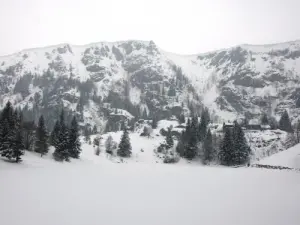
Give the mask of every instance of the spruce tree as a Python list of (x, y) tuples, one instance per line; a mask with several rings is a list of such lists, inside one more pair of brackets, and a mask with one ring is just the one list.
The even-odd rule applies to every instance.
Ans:
[(296, 129), (296, 133), (297, 143), (300, 143), (300, 120), (297, 121)]
[(300, 97), (298, 97), (296, 101), (296, 108), (300, 108)]
[(113, 153), (113, 140), (111, 135), (109, 135), (105, 142), (106, 153), (110, 154), (111, 156)]
[(233, 153), (233, 146), (232, 133), (230, 129), (228, 128), (224, 128), (224, 132), (225, 132), (223, 140), (221, 146), (219, 154), (220, 163), (223, 165), (229, 166), (232, 165), (232, 160), (233, 156), (232, 151)]
[(75, 158), (79, 158), (79, 156), (81, 152), (81, 144), (79, 138), (80, 135), (79, 134), (78, 124), (75, 115), (72, 120), (71, 125), (69, 131), (68, 142), (68, 149), (70, 157)]
[(56, 145), (58, 141), (58, 135), (60, 131), (60, 124), (58, 120), (57, 120), (51, 133), (50, 138), (50, 143), (52, 146), (56, 146)]
[(21, 157), (23, 154), (24, 156), (24, 147), (22, 134), (20, 129), (16, 131), (16, 135), (14, 143), (12, 149), (11, 158), (13, 158), (18, 162), (22, 160)]
[(199, 141), (201, 141), (201, 142), (205, 140), (205, 137), (207, 133), (207, 128), (210, 120), (210, 116), (208, 111), (209, 110), (205, 108), (202, 112), (201, 114), (201, 118), (198, 130), (199, 137)]
[(129, 134), (127, 129), (125, 126), (123, 133), (122, 138), (121, 136), (121, 141), (120, 141), (117, 152), (118, 156), (123, 157), (129, 157), (131, 156), (131, 152), (132, 148), (130, 142)]
[[(95, 125), (94, 124), (92, 132), (93, 134), (97, 134), (98, 132), (97, 126)], [(73, 118), (74, 120), (74, 117)]]
[(289, 117), (288, 112), (285, 110), (280, 119), (279, 124), (279, 129), (283, 130), (284, 131), (292, 133), (293, 131), (293, 130)]
[(182, 133), (176, 147), (176, 152), (182, 157), (184, 156), (184, 152), (185, 148), (183, 140), (184, 133)]
[(55, 148), (55, 152), (54, 150), (53, 156), (56, 161), (69, 161), (69, 155), (68, 146), (69, 142), (68, 137), (68, 130), (65, 124), (64, 114), (64, 110), (62, 110), (60, 116), (59, 127), (59, 131), (57, 137), (57, 141), (54, 146)]
[(1, 118), (1, 126), (3, 126), (1, 130), (1, 151), (2, 149), (1, 155), (9, 159), (9, 160), (14, 159), (18, 162), (21, 161), (21, 157), (24, 153), (24, 146), (22, 136), (22, 132), (21, 128), (22, 124), (22, 118), (21, 113), (17, 110), (14, 111), (10, 103), (11, 102), (8, 102), (2, 113)]
[(15, 109), (14, 118), (14, 126), (15, 132), (14, 130), (15, 137), (12, 143), (12, 147), (11, 158), (14, 158), (16, 161), (17, 162), (21, 161), (21, 156), (24, 155), (24, 146), (22, 132), (21, 128), (22, 126), (22, 115), (20, 111), (16, 110)]
[(169, 127), (167, 132), (166, 139), (166, 145), (167, 149), (169, 149), (173, 147), (174, 146), (174, 142), (173, 140), (171, 128)]
[(142, 114), (142, 118), (146, 120), (147, 120), (148, 116), (147, 114), (147, 110), (145, 109), (144, 109)]
[(185, 123), (185, 118), (184, 114), (181, 114), (179, 117), (179, 122), (180, 124)]
[(0, 120), (0, 147), (1, 155), (4, 156), (7, 154), (4, 151), (8, 149), (10, 146), (9, 137), (13, 128), (12, 124), (13, 120), (13, 109), (9, 100), (1, 113)]
[(232, 165), (242, 165), (248, 162), (249, 160), (250, 150), (249, 146), (248, 146), (245, 138), (244, 133), (241, 126), (236, 122), (235, 123), (233, 130), (233, 142), (232, 157), (231, 162), (232, 160)]
[(46, 129), (44, 118), (42, 115), (41, 115), (38, 122), (38, 127), (37, 125), (35, 136), (36, 136), (35, 147), (35, 152), (37, 152), (42, 155), (41, 156), (41, 157), (46, 154), (47, 154), (49, 149), (48, 148), (48, 133)]
[(152, 129), (156, 129), (157, 127), (158, 121), (156, 116), (154, 116), (152, 120), (152, 125), (151, 123)]
[(194, 117), (191, 123), (189, 129), (188, 126), (186, 132), (188, 132), (187, 136), (188, 140), (188, 142), (184, 153), (184, 157), (190, 160), (192, 160), (197, 154), (198, 135), (197, 126), (197, 119)]
[(204, 148), (204, 157), (203, 159), (204, 163), (207, 163), (212, 161), (213, 159), (213, 155), (214, 153), (213, 148), (212, 135), (210, 129), (208, 129), (206, 136), (205, 136), (203, 148)]
[(261, 118), (261, 124), (265, 125), (269, 124), (269, 121), (267, 115), (264, 113)]

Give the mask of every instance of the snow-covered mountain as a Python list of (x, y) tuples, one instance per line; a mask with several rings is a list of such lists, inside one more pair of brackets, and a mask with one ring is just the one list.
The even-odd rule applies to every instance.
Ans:
[(118, 126), (115, 122), (124, 117), (131, 118), (151, 118), (156, 114), (162, 119), (193, 111), (200, 111), (203, 105), (208, 107), (212, 113), (215, 121), (233, 120), (240, 116), (246, 116), (250, 118), (258, 118), (263, 112), (279, 117), (283, 110), (288, 109), (294, 121), (300, 113), (296, 103), (300, 96), (300, 41), (271, 45), (254, 46), (244, 45), (209, 53), (194, 55), (179, 55), (163, 51), (152, 41), (124, 41), (115, 43), (104, 42), (80, 46), (64, 44), (42, 48), (25, 50), (12, 55), (0, 57), (0, 102), (2, 107), (7, 100), (11, 100), (15, 106), (25, 107), (35, 119), (42, 113), (51, 120), (47, 120), (49, 126), (53, 125), (51, 118), (56, 115), (62, 105), (71, 113), (76, 111), (80, 115), (82, 124), (95, 125), (104, 125), (107, 118), (111, 120), (111, 130)]

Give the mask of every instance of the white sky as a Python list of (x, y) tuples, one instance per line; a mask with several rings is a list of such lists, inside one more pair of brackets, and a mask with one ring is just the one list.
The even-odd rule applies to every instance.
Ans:
[(39, 47), (61, 43), (80, 44), (87, 44), (93, 42), (125, 40), (129, 39), (152, 40), (162, 49), (172, 52), (186, 54), (204, 52), (245, 43), (252, 44), (264, 44), (288, 41), (300, 39), (300, 0), (104, 0), (0, 0), (0, 55), (12, 53), (27, 48)]

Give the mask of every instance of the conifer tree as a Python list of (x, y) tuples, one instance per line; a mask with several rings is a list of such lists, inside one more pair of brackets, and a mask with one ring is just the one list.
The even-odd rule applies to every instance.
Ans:
[(223, 165), (225, 165), (230, 166), (232, 163), (233, 154), (232, 156), (233, 148), (232, 133), (230, 129), (228, 128), (224, 128), (224, 132), (225, 132), (223, 140), (221, 146), (219, 154), (220, 163)]
[(60, 131), (60, 124), (58, 120), (57, 120), (51, 133), (50, 138), (50, 143), (53, 147), (54, 146), (57, 144), (58, 140), (58, 135)]
[(21, 156), (24, 155), (24, 147), (22, 133), (21, 129), (22, 123), (22, 114), (17, 110), (15, 110), (14, 115), (14, 132), (15, 138), (13, 139), (11, 144), (12, 148), (11, 155), (10, 157), (16, 160), (16, 162), (22, 161), (21, 160)]
[[(93, 134), (97, 134), (98, 130), (96, 125), (94, 125), (93, 128), (92, 132)], [(73, 117), (73, 119), (74, 119), (74, 118)]]
[(191, 123), (189, 129), (188, 126), (186, 131), (188, 132), (187, 136), (188, 138), (188, 142), (184, 153), (184, 157), (190, 160), (192, 160), (197, 154), (197, 148), (198, 140), (197, 133), (198, 135), (197, 124), (198, 120), (194, 117)]
[(185, 148), (183, 140), (184, 133), (182, 133), (176, 147), (176, 152), (182, 157), (184, 156), (184, 152)]
[(166, 139), (166, 145), (167, 149), (169, 149), (173, 147), (174, 146), (174, 142), (173, 140), (171, 128), (169, 127), (167, 132)]
[(148, 118), (147, 111), (145, 108), (143, 111), (142, 118), (146, 120)]
[(285, 110), (280, 119), (279, 124), (279, 129), (283, 130), (284, 131), (292, 133), (293, 131), (293, 130), (289, 117), (288, 112)]
[(244, 133), (240, 125), (236, 122), (235, 123), (233, 130), (233, 142), (232, 157), (231, 162), (232, 160), (232, 165), (241, 165), (247, 163), (249, 160), (250, 150), (249, 146), (248, 146), (245, 138)]
[(151, 127), (152, 125), (152, 129), (156, 129), (157, 127), (157, 125), (158, 121), (156, 116), (153, 116), (152, 122)]
[(1, 156), (8, 158), (9, 160), (14, 159), (18, 162), (21, 161), (21, 157), (24, 153), (24, 147), (22, 139), (21, 127), (22, 121), (22, 117), (20, 113), (16, 110), (14, 111), (12, 107), (10, 102), (8, 102), (3, 110), (1, 114), (0, 123), (0, 146)]
[(121, 136), (121, 140), (118, 147), (118, 151), (117, 152), (118, 156), (123, 157), (129, 157), (131, 156), (131, 152), (132, 148), (130, 142), (129, 134), (127, 129), (126, 126), (125, 126), (122, 137)]
[(212, 161), (213, 159), (213, 153), (214, 155), (213, 148), (212, 135), (210, 129), (208, 129), (206, 136), (205, 136), (203, 148), (204, 148), (204, 157), (203, 159), (204, 163), (207, 163)]
[(10, 147), (10, 144), (9, 137), (11, 137), (11, 131), (13, 128), (12, 124), (13, 120), (13, 109), (10, 102), (7, 102), (6, 106), (5, 107), (1, 113), (0, 120), (0, 147), (1, 155), (4, 156), (8, 153), (4, 152)]
[(35, 148), (35, 152), (37, 152), (41, 154), (41, 157), (46, 154), (47, 154), (49, 149), (48, 148), (48, 143), (47, 141), (48, 137), (48, 133), (46, 129), (45, 124), (44, 117), (42, 116), (40, 116), (36, 130), (35, 137), (36, 135)]
[(300, 98), (298, 97), (296, 101), (296, 108), (300, 108)]
[(300, 120), (297, 121), (296, 129), (296, 133), (297, 143), (300, 143)]
[(269, 122), (267, 115), (264, 113), (261, 118), (261, 123), (262, 125), (266, 125), (270, 123)]
[(204, 141), (205, 139), (205, 138), (207, 131), (207, 121), (205, 117), (205, 114), (203, 113), (202, 112), (201, 119), (198, 130), (199, 135), (198, 137), (200, 142)]
[(11, 158), (13, 158), (18, 162), (22, 160), (21, 157), (23, 154), (24, 156), (24, 147), (22, 135), (21, 131), (20, 129), (16, 131), (16, 136), (14, 144), (12, 148)]
[(62, 110), (60, 116), (59, 126), (60, 128), (57, 137), (57, 141), (54, 146), (55, 148), (55, 150), (53, 154), (54, 159), (58, 161), (69, 161), (69, 155), (68, 146), (69, 142), (68, 137), (68, 130), (65, 124), (64, 114), (64, 110)]
[(70, 157), (75, 158), (79, 158), (79, 156), (81, 152), (81, 144), (79, 138), (80, 135), (79, 134), (78, 124), (75, 115), (72, 120), (71, 125), (69, 131), (68, 142), (68, 149)]
[(110, 154), (111, 156), (113, 153), (113, 140), (111, 135), (109, 135), (105, 142), (106, 153)]
[(184, 114), (180, 114), (179, 118), (179, 122), (180, 124), (185, 123), (185, 118)]

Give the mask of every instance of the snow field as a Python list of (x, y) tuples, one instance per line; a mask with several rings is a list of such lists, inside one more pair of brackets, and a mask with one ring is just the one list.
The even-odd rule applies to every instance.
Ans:
[(27, 165), (17, 164), (10, 165), (1, 161), (0, 176), (3, 182), (0, 186), (1, 199), (0, 204), (0, 224), (11, 225), (51, 225), (55, 224), (74, 225), (88, 224), (93, 225), (103, 224), (110, 225), (141, 225), (180, 225), (184, 224), (193, 225), (205, 224), (218, 225), (224, 224), (263, 225), (280, 225), (284, 224), (299, 225), (300, 217), (298, 209), (300, 205), (300, 178), (299, 173), (283, 171), (248, 168), (235, 169), (231, 168), (154, 164), (118, 164), (105, 161), (101, 164), (96, 164), (79, 162), (73, 163), (58, 163), (44, 159), (39, 159), (46, 161), (40, 167)]

